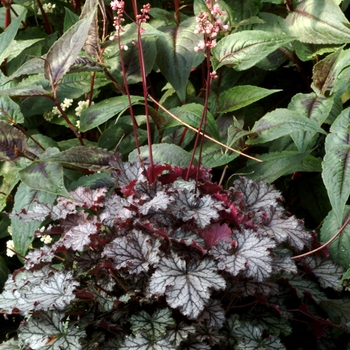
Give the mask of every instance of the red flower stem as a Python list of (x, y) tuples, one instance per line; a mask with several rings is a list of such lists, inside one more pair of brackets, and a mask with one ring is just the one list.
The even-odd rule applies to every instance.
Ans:
[(43, 8), (40, 0), (37, 0), (37, 3), (41, 13), (42, 14), (45, 27), (47, 34), (52, 34), (53, 32), (52, 27), (45, 12)]

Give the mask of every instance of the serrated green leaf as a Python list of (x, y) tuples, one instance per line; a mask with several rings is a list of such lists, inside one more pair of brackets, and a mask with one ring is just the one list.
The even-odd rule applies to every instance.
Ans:
[(350, 143), (349, 139), (350, 123), (350, 108), (347, 108), (338, 116), (331, 126), (329, 135), (327, 135), (325, 143), (326, 153), (322, 163), (323, 173), (322, 171), (322, 176), (332, 207), (338, 219), (339, 224), (341, 222), (345, 205), (350, 195), (350, 166), (349, 162), (350, 152)]
[(92, 170), (92, 171), (103, 170), (110, 168), (110, 162), (118, 157), (118, 155), (110, 151), (98, 148), (87, 147), (83, 146), (76, 146), (78, 147), (73, 147), (61, 152), (54, 153), (48, 156), (42, 156), (41, 159), (42, 162), (47, 162), (67, 164), (69, 165), (76, 166)]
[[(198, 104), (194, 103), (190, 103), (180, 107), (172, 108), (169, 112), (176, 116), (184, 122), (188, 124), (197, 129), (199, 127), (204, 108), (203, 105)], [(218, 140), (220, 140), (220, 136), (217, 124), (214, 118), (211, 113), (207, 110), (206, 130), (205, 128), (206, 133)], [(166, 127), (171, 127), (175, 125), (183, 125), (177, 121), (172, 119), (172, 121)]]
[(61, 321), (64, 319), (64, 315), (56, 311), (52, 312), (35, 314), (20, 326), (18, 333), (19, 337), (19, 342), (22, 347), (28, 348), (47, 350), (57, 350), (61, 349), (70, 350), (78, 350), (82, 349), (82, 345), (80, 343), (80, 339), (85, 337), (85, 331), (77, 326), (69, 324), (69, 321)]
[(226, 2), (232, 7), (232, 8), (235, 15), (236, 21), (239, 22), (249, 18), (258, 14), (259, 10), (260, 10), (262, 5), (262, 1), (260, 0), (230, 0)]
[(340, 299), (331, 299), (323, 300), (320, 304), (326, 311), (329, 316), (330, 319), (334, 324), (339, 325), (344, 325), (349, 323), (350, 321), (350, 302), (349, 297), (345, 296), (344, 296)]
[[(152, 145), (153, 157), (154, 162), (160, 164), (169, 164), (174, 166), (187, 167), (189, 164), (191, 158), (191, 154), (180, 147), (173, 144), (169, 144), (163, 143), (161, 144), (156, 144)], [(139, 157), (136, 149), (129, 154), (129, 162), (133, 163), (139, 161)], [(141, 146), (140, 149), (141, 155), (143, 158), (147, 158), (149, 154), (148, 150), (148, 146)]]
[(8, 62), (19, 55), (26, 49), (30, 47), (38, 42), (44, 40), (40, 38), (38, 39), (31, 39), (16, 41), (18, 40), (13, 40), (10, 47), (7, 48), (1, 55), (5, 57), (7, 57)]
[(56, 86), (57, 84), (67, 72), (76, 59), (86, 40), (88, 35), (89, 29), (94, 18), (96, 9), (89, 13), (86, 17), (75, 24), (56, 41), (49, 50), (46, 56), (44, 67), (45, 73), (45, 78), (49, 80), (53, 86)]
[(174, 319), (171, 317), (172, 313), (170, 309), (166, 308), (167, 309), (159, 309), (151, 315), (144, 311), (143, 310), (137, 314), (131, 316), (130, 321), (132, 330), (134, 334), (141, 332), (147, 334), (151, 339), (156, 340), (165, 335), (168, 327), (176, 325)]
[[(50, 193), (64, 196), (69, 197), (69, 194), (66, 189), (64, 185), (63, 174), (63, 169), (61, 164), (52, 162), (43, 162), (39, 161), (33, 163), (27, 167), (21, 170), (19, 174), (22, 181), (29, 187), (33, 189)], [(46, 149), (42, 156), (44, 159), (55, 155), (61, 152), (56, 148), (52, 147)]]
[(13, 97), (22, 97), (31, 96), (29, 97), (36, 96), (47, 96), (51, 94), (51, 92), (46, 90), (41, 86), (37, 85), (29, 85), (27, 86), (20, 86), (12, 88), (4, 89), (0, 89), (0, 96), (5, 95), (7, 95)]
[(173, 87), (178, 95), (181, 101), (185, 102), (186, 96), (186, 90), (190, 73), (199, 55), (205, 56), (201, 53), (196, 53), (194, 49), (202, 38), (202, 34), (195, 34), (194, 31), (196, 26), (196, 22), (194, 16), (183, 21), (178, 25), (169, 25), (157, 28), (161, 31), (166, 34), (159, 37), (156, 42), (157, 48), (157, 52), (156, 63), (159, 68), (166, 79)]
[(239, 171), (251, 179), (265, 181), (271, 183), (282, 176), (291, 174), (297, 171), (312, 172), (321, 172), (321, 160), (312, 156), (308, 152), (300, 154), (299, 152), (293, 151), (283, 151), (281, 152), (272, 152), (256, 157), (264, 162), (260, 163), (249, 161), (247, 166)]
[(350, 33), (349, 22), (339, 7), (334, 1), (322, 0), (299, 0), (294, 7), (293, 11), (287, 16), (286, 21), (287, 30), (288, 34), (295, 37), (301, 42), (319, 44), (341, 44), (350, 42)]
[[(329, 246), (329, 252), (332, 260), (341, 265), (344, 269), (348, 269), (350, 264), (350, 225), (347, 225), (342, 232)], [(346, 205), (341, 223), (333, 209), (332, 209), (324, 220), (320, 233), (321, 241), (326, 242), (332, 238), (339, 230), (344, 222), (346, 218), (346, 213), (349, 213), (350, 207)]]
[[(227, 151), (222, 147), (216, 144), (211, 142), (206, 142), (202, 148), (201, 157), (201, 162), (204, 167), (213, 168), (224, 165), (228, 164), (239, 156), (239, 154), (231, 151)], [(198, 158), (200, 151), (198, 148), (196, 152)]]
[(230, 89), (225, 91), (219, 95), (219, 106), (217, 112), (220, 113), (224, 113), (234, 111), (251, 104), (257, 101), (274, 93), (281, 91), (282, 90), (272, 90), (261, 88), (256, 86), (244, 85), (236, 86)]
[[(14, 189), (18, 182), (20, 178), (19, 177), (19, 170), (21, 170), (12, 163), (8, 162), (3, 162), (0, 166), (0, 174), (3, 176), (2, 181), (0, 187), (0, 212), (4, 209), (7, 204), (7, 202), (12, 191)], [(2, 236), (0, 232), (0, 239), (1, 237)]]
[(0, 45), (1, 49), (0, 58), (0, 62), (1, 64), (6, 57), (7, 57), (8, 53), (6, 49), (11, 45), (21, 24), (21, 23), (24, 19), (26, 15), (26, 11), (24, 11), (20, 13), (20, 15), (16, 18), (15, 18), (4, 32), (0, 34)]
[(248, 144), (255, 144), (264, 143), (292, 133), (298, 131), (310, 131), (310, 132), (326, 134), (326, 132), (314, 121), (301, 117), (297, 112), (284, 109), (277, 109), (267, 114), (257, 121), (251, 131), (252, 136), (245, 142)]
[(9, 96), (5, 95), (1, 96), (0, 97), (0, 118), (4, 121), (11, 124), (22, 123), (24, 122), (24, 117), (20, 109), (19, 105), (12, 100)]
[[(333, 105), (333, 98), (326, 98), (322, 96), (318, 96), (313, 93), (309, 94), (298, 94), (294, 96), (288, 106), (288, 110), (294, 111), (298, 113), (302, 116), (311, 120), (314, 120), (320, 127), (327, 118), (330, 112)], [(304, 153), (313, 146), (312, 140), (316, 134), (315, 132), (293, 132), (291, 136), (298, 149), (300, 153)]]
[[(121, 112), (129, 108), (129, 101), (127, 96), (120, 96), (108, 99), (93, 105), (89, 108), (83, 111), (80, 118), (80, 130), (83, 132), (90, 130), (100, 125), (116, 115)], [(133, 105), (139, 102), (142, 98), (138, 96), (130, 96), (131, 102)]]
[(282, 34), (274, 33), (257, 30), (251, 30), (247, 31), (243, 31), (234, 33), (227, 36), (220, 40), (216, 46), (212, 50), (213, 57), (212, 62), (215, 70), (223, 66), (231, 66), (237, 71), (245, 70), (253, 66), (265, 57), (283, 45), (293, 40), (295, 38)]
[(24, 75), (35, 74), (41, 73), (43, 72), (44, 64), (44, 59), (42, 58), (36, 57), (27, 61), (21, 66), (10, 76), (6, 79), (4, 83), (6, 83), (20, 77)]

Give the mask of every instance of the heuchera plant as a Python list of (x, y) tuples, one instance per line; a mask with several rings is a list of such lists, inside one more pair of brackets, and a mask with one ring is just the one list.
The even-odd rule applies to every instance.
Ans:
[[(320, 255), (310, 256), (296, 263), (291, 256), (315, 245), (314, 235), (304, 229), (303, 224), (284, 210), (280, 193), (271, 185), (241, 178), (228, 191), (211, 182), (211, 175), (206, 169), (192, 167), (188, 181), (183, 180), (188, 169), (155, 164), (156, 181), (149, 182), (149, 168), (122, 161), (117, 155), (111, 155), (110, 165), (113, 169), (111, 176), (115, 184), (111, 187), (78, 187), (67, 197), (59, 197), (56, 204), (37, 203), (32, 210), (15, 213), (24, 223), (34, 220), (42, 221), (42, 229), (36, 233), (52, 236), (53, 242), (30, 251), (24, 259), (24, 267), (16, 271), (8, 280), (0, 297), (1, 311), (8, 313), (19, 313), (25, 317), (18, 330), (18, 341), (12, 340), (0, 348), (42, 349), (285, 349), (307, 344), (312, 348), (337, 348), (347, 332), (345, 300), (339, 298), (342, 287), (339, 282), (342, 269)], [(300, 339), (290, 336), (297, 328)]]

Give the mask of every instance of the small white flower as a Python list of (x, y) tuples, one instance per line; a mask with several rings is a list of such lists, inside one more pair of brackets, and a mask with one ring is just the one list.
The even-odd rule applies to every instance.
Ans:
[(80, 120), (77, 120), (76, 123), (76, 127), (79, 131), (80, 127)]
[(52, 111), (51, 111), (54, 116), (57, 115), (59, 116), (60, 115), (60, 111), (58, 110), (58, 106), (57, 108), (56, 106), (52, 108)]
[[(43, 4), (42, 5), (43, 9), (45, 13), (53, 13), (53, 11), (56, 7), (56, 4), (49, 3), (45, 3)], [(39, 8), (38, 11), (38, 15), (41, 15), (41, 12)]]
[(40, 241), (41, 241), (45, 244), (50, 244), (52, 241), (52, 237), (49, 235), (43, 235), (42, 237), (41, 235)]
[(73, 101), (73, 99), (69, 99), (65, 98), (63, 102), (61, 103), (61, 107), (63, 111), (64, 111), (72, 105)]
[(54, 116), (54, 115), (53, 111), (47, 111), (45, 112), (44, 112), (43, 116), (45, 120), (50, 121), (51, 121)]
[(15, 249), (13, 240), (8, 240), (6, 243), (7, 249), (6, 254), (8, 257), (12, 257), (16, 254), (15, 253), (13, 250)]
[[(79, 107), (75, 108), (75, 113), (76, 111), (75, 115), (79, 117), (80, 117), (82, 112), (89, 107), (89, 101), (80, 101), (78, 102), (78, 106)], [(90, 104), (92, 105), (95, 103), (93, 102)]]

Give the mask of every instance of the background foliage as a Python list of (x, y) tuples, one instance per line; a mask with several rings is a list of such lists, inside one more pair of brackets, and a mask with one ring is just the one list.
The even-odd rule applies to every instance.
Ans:
[[(111, 187), (111, 154), (116, 151), (131, 162), (139, 160), (138, 146), (143, 159), (153, 157), (154, 163), (185, 167), (191, 162), (213, 169), (214, 181), (220, 181), (228, 189), (239, 176), (272, 183), (283, 193), (286, 209), (305, 221), (307, 227), (315, 231), (320, 242), (326, 242), (341, 230), (341, 234), (330, 244), (327, 254), (346, 271), (350, 264), (350, 228), (346, 224), (349, 213), (348, 200), (350, 192), (349, 137), (349, 105), (350, 33), (348, 15), (349, 1), (329, 0), (272, 1), (256, 0), (220, 0), (222, 26), (216, 39), (205, 37), (211, 47), (195, 51), (204, 33), (198, 33), (196, 17), (208, 9), (204, 0), (184, 1), (149, 1), (151, 8), (141, 36), (134, 20), (133, 1), (126, 2), (123, 29), (119, 34), (113, 26), (113, 13), (108, 4), (90, 0), (82, 6), (77, 2), (52, 1), (51, 8), (47, 2), (3, 1), (0, 10), (0, 62), (0, 131), (1, 185), (0, 189), (1, 231), (0, 284), (4, 285), (9, 273), (20, 267), (29, 248), (38, 245), (38, 229), (45, 227), (39, 219), (23, 224), (17, 216), (8, 213), (34, 210), (38, 202), (48, 205), (56, 203), (58, 196), (70, 197), (70, 192), (79, 187)], [(221, 145), (205, 140), (199, 147), (196, 134), (181, 123), (203, 130), (213, 139), (262, 161), (246, 158)], [(6, 245), (11, 240), (18, 257), (9, 258), (6, 254)], [(151, 155), (147, 143), (150, 139), (153, 146)], [(137, 1), (140, 10), (147, 1)]]

